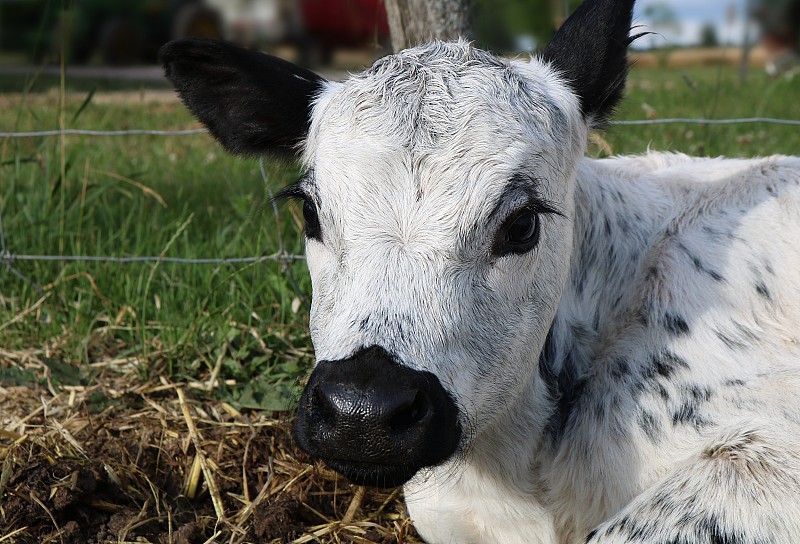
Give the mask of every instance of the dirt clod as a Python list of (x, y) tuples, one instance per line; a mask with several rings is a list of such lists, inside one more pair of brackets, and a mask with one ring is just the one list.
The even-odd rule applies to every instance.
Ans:
[(290, 497), (281, 497), (268, 504), (261, 504), (256, 509), (255, 515), (254, 532), (257, 537), (267, 541), (278, 539), (285, 541), (291, 540), (302, 529), (303, 509), (300, 501)]

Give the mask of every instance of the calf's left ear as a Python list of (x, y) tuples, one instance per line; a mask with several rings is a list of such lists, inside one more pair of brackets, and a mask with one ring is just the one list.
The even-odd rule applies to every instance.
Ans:
[(298, 153), (298, 144), (304, 140), (308, 132), (312, 102), (326, 80), (316, 74), (282, 59), (220, 41), (190, 38), (173, 41), (163, 46), (159, 52), (159, 58), (169, 79), (190, 111), (203, 123), (226, 149), (235, 154), (252, 155), (268, 153), (293, 156)]
[(541, 59), (550, 63), (562, 74), (579, 98), (584, 117), (593, 125), (601, 125), (610, 117), (623, 94), (628, 69), (627, 48), (637, 36), (629, 37), (634, 0), (585, 0), (574, 13), (569, 17), (541, 53)]

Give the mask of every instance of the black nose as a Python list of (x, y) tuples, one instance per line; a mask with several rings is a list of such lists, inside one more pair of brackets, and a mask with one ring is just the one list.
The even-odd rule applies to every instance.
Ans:
[(421, 468), (438, 464), (452, 455), (457, 448), (461, 433), (455, 404), (434, 374), (414, 370), (399, 364), (381, 347), (372, 347), (361, 351), (350, 358), (338, 361), (320, 361), (312, 374), (301, 398), (293, 434), (301, 449), (318, 458), (357, 483), (385, 487), (395, 486), (406, 482)]

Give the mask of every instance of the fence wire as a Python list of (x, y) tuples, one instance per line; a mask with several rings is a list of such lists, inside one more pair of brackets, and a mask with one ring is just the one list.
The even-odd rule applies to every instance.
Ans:
[[(125, 264), (130, 263), (164, 263), (186, 265), (221, 265), (250, 264), (273, 261), (279, 264), (282, 272), (287, 272), (290, 263), (300, 260), (306, 260), (304, 255), (290, 254), (286, 252), (281, 229), (279, 212), (268, 178), (262, 157), (259, 162), (261, 176), (269, 195), (276, 224), (277, 238), (279, 248), (277, 253), (257, 256), (220, 258), (192, 258), (161, 256), (112, 256), (80, 255), (46, 255), (16, 254), (11, 252), (7, 244), (3, 222), (2, 212), (0, 210), (0, 266), (31, 286), (42, 297), (45, 292), (39, 284), (15, 268), (14, 263), (18, 261), (53, 262), (84, 262)], [(99, 132), (111, 132), (114, 136), (121, 132), (128, 134), (183, 135), (207, 132), (206, 128), (198, 130), (170, 131), (150, 131), (140, 130), (116, 131), (84, 131), (80, 134), (99, 135), (107, 135)], [(303, 304), (309, 306), (308, 302), (293, 277), (289, 276), (292, 285)], [(60, 131), (45, 131), (36, 133), (14, 133), (29, 135), (50, 135), (62, 133)]]
[(800, 120), (762, 117), (751, 117), (749, 118), (715, 119), (681, 118), (650, 119), (638, 120), (623, 120), (611, 121), (610, 124), (620, 126), (651, 125), (676, 124), (697, 124), (716, 125), (747, 124), (758, 123), (788, 125), (800, 125)]
[[(23, 274), (14, 267), (14, 263), (20, 261), (57, 262), (145, 263), (165, 263), (185, 265), (205, 265), (250, 264), (271, 261), (279, 263), (284, 270), (293, 261), (304, 260), (305, 256), (285, 253), (277, 207), (273, 200), (273, 207), (278, 235), (279, 252), (268, 255), (222, 258), (191, 258), (160, 256), (106, 256), (84, 255), (44, 255), (14, 254), (9, 250), (3, 226), (2, 216), (0, 212), (0, 265), (42, 294), (42, 288), (34, 281)], [(140, 129), (110, 130), (69, 129), (57, 130), (12, 132), (0, 132), (0, 138), (28, 138), (70, 135), (98, 137), (110, 137), (139, 135), (162, 136), (187, 136), (209, 133), (207, 128), (197, 129), (165, 130)], [(800, 119), (788, 119), (764, 117), (750, 117), (723, 119), (683, 118), (647, 119), (633, 120), (616, 120), (608, 123), (613, 126), (632, 126), (678, 124), (713, 125), (752, 124), (757, 123), (800, 126)], [(260, 171), (270, 197), (272, 193), (262, 159), (260, 163)]]
[[(167, 130), (136, 129), (120, 130), (97, 130), (75, 129), (17, 132), (0, 132), (0, 138), (27, 138), (69, 135), (92, 136), (106, 137), (140, 135), (167, 136), (184, 136), (208, 133), (208, 129), (201, 128), (197, 129)], [(800, 119), (788, 119), (765, 117), (751, 117), (747, 118), (712, 119), (696, 118), (673, 118), (629, 120), (613, 120), (609, 124), (613, 126), (630, 126), (680, 124), (716, 125), (745, 124), (752, 124), (756, 123), (800, 126)]]
[(109, 130), (105, 131), (99, 130), (73, 129), (21, 132), (0, 132), (0, 137), (5, 138), (28, 138), (67, 135), (98, 136), (118, 136), (141, 135), (170, 136), (181, 136), (207, 133), (209, 129), (201, 128), (199, 129), (169, 130), (135, 129), (121, 130)]
[(287, 261), (304, 260), (306, 256), (279, 253), (261, 256), (222, 258), (190, 258), (158, 256), (104, 256), (82, 255), (34, 255), (3, 253), (0, 257), (0, 262), (11, 263), (18, 261), (65, 262), (89, 262), (112, 263), (164, 263), (198, 265), (241, 264), (249, 264), (270, 261), (280, 262)]

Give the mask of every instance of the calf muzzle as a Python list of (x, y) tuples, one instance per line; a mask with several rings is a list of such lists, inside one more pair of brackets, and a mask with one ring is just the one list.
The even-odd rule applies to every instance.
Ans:
[(356, 483), (380, 487), (392, 487), (403, 484), (422, 468), (438, 464), (449, 458), (457, 449), (461, 434), (456, 405), (433, 373), (414, 370), (399, 364), (381, 347), (372, 347), (360, 351), (348, 359), (318, 362), (301, 397), (293, 433), (299, 447)]

